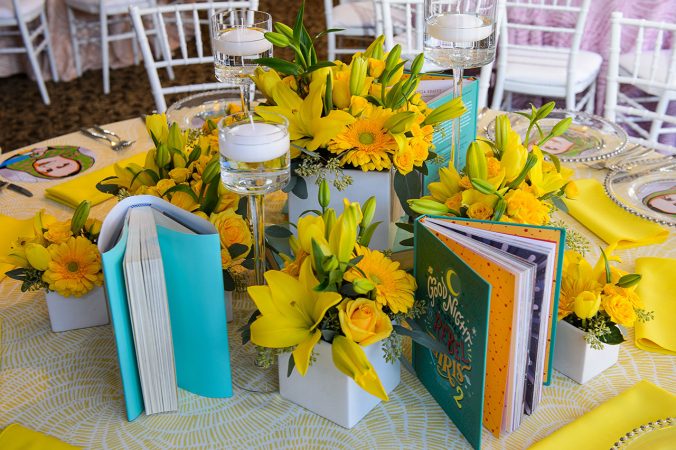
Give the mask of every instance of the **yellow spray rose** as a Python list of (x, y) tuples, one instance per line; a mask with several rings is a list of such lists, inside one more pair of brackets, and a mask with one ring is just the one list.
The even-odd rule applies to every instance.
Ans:
[(355, 300), (346, 299), (338, 306), (339, 318), (342, 330), (348, 338), (363, 346), (367, 346), (386, 338), (392, 333), (392, 325), (388, 316), (383, 312), (375, 301), (363, 298), (359, 298)]
[(624, 326), (632, 327), (637, 317), (631, 301), (626, 296), (615, 294), (611, 295), (602, 295), (602, 306), (605, 311), (610, 317), (611, 321)]
[(190, 170), (186, 168), (173, 168), (169, 173), (169, 175), (174, 182), (177, 183), (181, 183), (185, 182), (188, 178), (190, 174)]
[(584, 291), (575, 297), (574, 301), (573, 310), (578, 317), (582, 319), (588, 319), (596, 315), (599, 309), (601, 300), (599, 294), (591, 291)]
[(45, 239), (51, 243), (60, 244), (67, 241), (72, 235), (71, 228), (71, 224), (70, 220), (60, 222), (55, 222), (50, 225), (47, 230), (43, 235)]
[[(247, 224), (242, 217), (237, 214), (233, 209), (229, 209), (216, 214), (212, 214), (210, 218), (211, 223), (215, 226), (219, 233), (221, 245), (224, 250), (234, 244), (241, 244), (247, 246), (247, 251), (239, 256), (243, 258), (248, 252), (252, 243), (251, 233)], [(223, 262), (227, 261), (226, 257)]]
[(483, 220), (487, 220), (491, 218), (493, 214), (493, 208), (490, 206), (482, 202), (476, 202), (471, 205), (467, 210), (467, 214), (469, 218), (479, 219)]

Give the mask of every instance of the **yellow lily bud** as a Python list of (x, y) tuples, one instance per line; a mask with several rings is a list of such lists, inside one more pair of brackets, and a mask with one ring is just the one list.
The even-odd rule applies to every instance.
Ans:
[(330, 202), (330, 192), (329, 188), (328, 183), (324, 178), (319, 186), (318, 195), (318, 202), (322, 208), (327, 208)]
[(90, 212), (91, 202), (84, 200), (79, 204), (74, 212), (73, 216), (71, 220), (71, 231), (73, 235), (78, 235), (85, 224)]
[(360, 227), (364, 228), (368, 227), (372, 222), (375, 214), (376, 206), (376, 200), (375, 196), (371, 196), (366, 201), (363, 206), (363, 217), (360, 223)]
[(367, 278), (357, 278), (352, 282), (354, 291), (359, 294), (364, 295), (371, 291), (375, 288), (375, 284)]
[(574, 181), (570, 181), (565, 185), (564, 192), (565, 196), (569, 199), (577, 199), (579, 196), (579, 190), (575, 182)]
[(336, 216), (335, 210), (329, 207), (324, 213), (323, 217), (325, 230), (324, 235), (327, 240), (330, 235), (331, 231), (332, 231), (337, 219)]
[(329, 243), (332, 253), (336, 255), (341, 263), (347, 263), (350, 259), (356, 242), (357, 234), (357, 227), (356, 212), (351, 208), (347, 208), (338, 218), (329, 236)]
[(589, 291), (583, 291), (574, 299), (574, 311), (577, 316), (582, 319), (588, 319), (594, 316), (598, 312), (601, 301), (600, 294)]
[(377, 78), (381, 76), (386, 66), (384, 61), (379, 59), (369, 58), (368, 61), (368, 74), (372, 77)]
[(162, 143), (166, 143), (168, 136), (169, 130), (167, 121), (166, 114), (162, 113), (163, 114), (155, 114), (146, 116), (146, 127), (149, 133), (153, 135), (158, 142)]
[(394, 134), (403, 133), (409, 130), (411, 126), (412, 126), (416, 119), (416, 113), (412, 111), (402, 111), (391, 116), (386, 120), (383, 127), (387, 131)]
[(351, 95), (361, 95), (364, 85), (368, 66), (364, 58), (359, 57), (354, 59), (350, 65), (350, 91)]
[(466, 171), (470, 179), (475, 178), (482, 180), (487, 180), (487, 163), (485, 155), (476, 141), (473, 141), (470, 145), (467, 151), (466, 161)]
[(344, 109), (349, 107), (352, 97), (350, 86), (350, 71), (338, 71), (334, 72), (332, 97), (335, 108)]
[(256, 86), (266, 98), (269, 102), (273, 102), (273, 95), (274, 89), (277, 84), (281, 82), (281, 79), (276, 71), (272, 70), (267, 71), (261, 68), (262, 67), (257, 67), (254, 71), (253, 79)]
[(156, 153), (156, 149), (152, 148), (154, 149), (150, 149), (146, 155), (144, 166), (144, 167), (153, 171), (159, 174), (159, 168), (156, 163), (155, 161)]
[(363, 54), (363, 56), (369, 58), (382, 59), (383, 53), (383, 44), (385, 39), (384, 35), (380, 35), (370, 44)]
[(352, 378), (358, 385), (371, 394), (385, 401), (390, 400), (373, 367), (368, 360), (361, 347), (357, 344), (344, 336), (340, 335), (335, 337), (332, 343), (332, 357), (334, 364), (339, 371)]
[(178, 152), (176, 152), (172, 154), (172, 161), (174, 168), (185, 168), (187, 165), (186, 157), (182, 154)]
[(30, 244), (26, 244), (25, 249), (26, 258), (29, 264), (34, 268), (40, 271), (45, 271), (49, 266), (49, 262), (51, 261), (51, 257), (49, 252), (46, 248), (41, 245), (33, 243), (28, 243)]
[(439, 215), (443, 215), (447, 214), (451, 210), (444, 204), (433, 200), (425, 199), (409, 199), (408, 203), (412, 210), (420, 214)]
[(298, 219), (298, 237), (300, 246), (306, 253), (310, 253), (312, 249), (312, 238), (319, 242), (326, 243), (324, 231), (324, 220), (322, 216), (306, 215)]
[(92, 236), (98, 236), (101, 230), (102, 224), (101, 220), (91, 218), (86, 221), (84, 228), (87, 233)]
[(168, 148), (166, 144), (160, 144), (156, 150), (155, 161), (158, 167), (163, 168), (171, 161), (171, 155)]

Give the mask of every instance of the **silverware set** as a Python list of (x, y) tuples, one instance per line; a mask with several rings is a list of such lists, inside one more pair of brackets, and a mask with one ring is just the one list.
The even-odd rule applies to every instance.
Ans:
[(109, 130), (103, 128), (97, 125), (90, 127), (84, 127), (80, 129), (81, 133), (93, 139), (99, 140), (108, 143), (112, 150), (119, 151), (131, 146), (136, 141), (125, 140), (115, 133)]
[(32, 192), (27, 189), (23, 187), (10, 182), (0, 180), (0, 191), (1, 191), (6, 188), (6, 189), (11, 190), (27, 197), (31, 197), (33, 196)]

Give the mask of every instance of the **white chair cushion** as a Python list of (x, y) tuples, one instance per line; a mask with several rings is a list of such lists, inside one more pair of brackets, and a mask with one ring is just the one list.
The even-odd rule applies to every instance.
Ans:
[[(106, 10), (111, 14), (119, 14), (128, 12), (129, 6), (134, 5), (142, 7), (148, 6), (152, 6), (150, 1), (146, 0), (104, 0)], [(66, 0), (66, 4), (70, 7), (77, 10), (92, 14), (98, 14), (99, 12), (100, 0)]]
[[(332, 28), (357, 29), (376, 29), (376, 18), (373, 1), (357, 1), (340, 4), (332, 8), (332, 23), (328, 25)], [(393, 25), (396, 27), (405, 25), (405, 12), (401, 10), (393, 10)]]
[[(528, 49), (516, 48), (510, 48), (507, 58), (505, 81), (505, 89), (509, 91), (545, 95), (564, 96), (567, 77), (567, 70), (568, 54), (545, 47), (533, 47)], [(574, 78), (574, 90), (577, 94), (593, 83), (597, 76), (603, 59), (599, 54), (586, 51), (580, 51), (577, 56)], [(533, 89), (538, 85), (546, 91)]]
[[(666, 83), (669, 67), (671, 50), (666, 49), (658, 52), (657, 59), (657, 67), (654, 73), (654, 81), (658, 83)], [(653, 74), (652, 65), (654, 52), (642, 52), (639, 59), (638, 77), (645, 80), (649, 80)], [(634, 66), (635, 52), (630, 52), (620, 56), (619, 62), (620, 68), (624, 70), (627, 75), (633, 73)]]
[[(31, 20), (39, 15), (43, 8), (46, 0), (21, 0), (18, 2), (21, 15), (25, 20)], [(0, 0), (0, 20), (5, 19), (15, 20), (15, 16), (13, 2), (10, 0)]]

